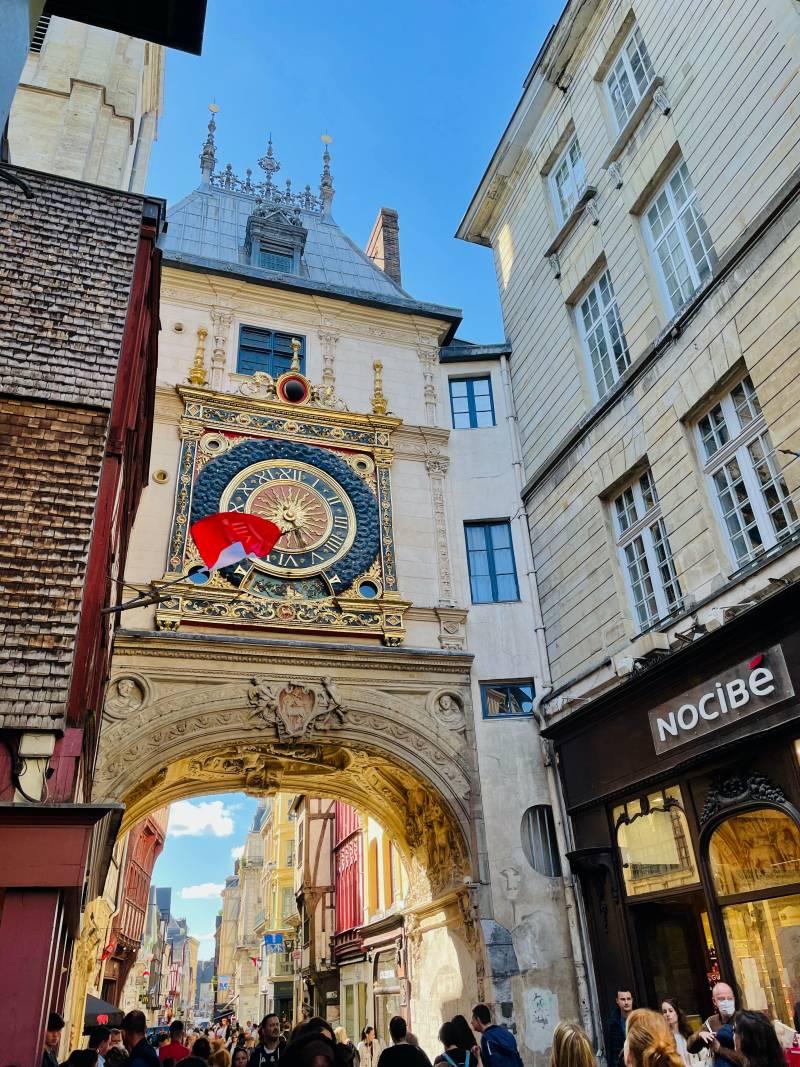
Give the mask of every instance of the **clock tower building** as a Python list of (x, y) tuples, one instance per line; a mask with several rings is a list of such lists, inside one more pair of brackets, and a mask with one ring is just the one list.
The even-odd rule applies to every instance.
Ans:
[[(200, 156), (201, 184), (169, 211), (163, 253), (159, 366), (150, 478), (133, 532), (125, 581), (154, 595), (155, 604), (126, 612), (119, 632), (101, 733), (95, 792), (126, 804), (125, 824), (174, 799), (237, 788), (260, 796), (278, 791), (343, 800), (383, 826), (408, 872), (408, 891), (400, 906), (342, 937), (331, 932), (326, 958), (338, 967), (340, 987), (321, 989), (313, 972), (302, 976), (315, 1007), (343, 1023), (357, 984), (371, 1023), (389, 1006), (406, 1017), (424, 1047), (433, 1048), (441, 1021), (485, 999), (516, 1032), (526, 1063), (542, 1059), (556, 1020), (586, 1008), (582, 948), (560, 856), (567, 848), (553, 783), (538, 740), (537, 707), (548, 684), (529, 543), (520, 506), (520, 467), (506, 345), (476, 345), (456, 339), (459, 310), (415, 299), (401, 287), (397, 214), (382, 208), (365, 253), (335, 223), (329, 137), (325, 141), (318, 192), (277, 181), (281, 164), (271, 141), (258, 163), (260, 177), (218, 165), (214, 108)], [(225, 567), (203, 583), (200, 560), (189, 533), (192, 523), (219, 510), (256, 514), (277, 523), (282, 535), (270, 555)]]

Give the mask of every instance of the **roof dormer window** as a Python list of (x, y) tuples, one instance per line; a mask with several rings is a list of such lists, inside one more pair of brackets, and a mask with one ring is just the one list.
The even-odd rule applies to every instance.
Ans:
[(266, 248), (262, 245), (259, 250), (258, 265), (263, 268), (290, 273), (294, 271), (294, 256), (292, 250)]

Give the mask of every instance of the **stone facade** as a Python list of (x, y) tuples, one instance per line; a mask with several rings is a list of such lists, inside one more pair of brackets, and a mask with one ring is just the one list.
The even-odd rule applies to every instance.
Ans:
[(29, 52), (10, 113), (8, 136), (11, 160), (19, 165), (112, 188), (142, 193), (163, 100), (165, 48), (109, 30), (52, 16), (40, 50)]
[[(308, 408), (334, 444), (360, 419), (358, 432), (387, 433), (373, 459), (383, 467), (392, 502), (385, 529), (404, 634), (353, 628), (345, 635), (298, 622), (280, 627), (189, 619), (182, 609), (144, 607), (127, 613), (109, 693), (123, 677), (135, 680), (137, 700), (122, 713), (107, 704), (96, 784), (104, 794), (125, 799), (128, 821), (160, 802), (224, 788), (338, 797), (377, 820), (396, 843), (410, 875), (406, 917), (413, 927), (409, 1016), (416, 1033), (431, 1048), (443, 1017), (486, 997), (517, 1031), (526, 1059), (543, 1055), (555, 1017), (577, 1011), (572, 959), (576, 949), (565, 914), (565, 884), (527, 861), (521, 829), (526, 808), (551, 802), (530, 703), (517, 715), (495, 717), (497, 689), (484, 719), (483, 683), (532, 685), (537, 699), (544, 683), (528, 533), (519, 506), (519, 460), (504, 346), (446, 345), (458, 313), (413, 300), (348, 245), (329, 215), (302, 210), (310, 277), (283, 277), (239, 263), (226, 235), (211, 234), (199, 202), (206, 199), (245, 233), (246, 192), (225, 192), (224, 174), (182, 202), (165, 253), (161, 344), (151, 482), (140, 515), (125, 580), (138, 586), (163, 578), (178, 515), (192, 483), (181, 463), (205, 431), (199, 411), (225, 404), (236, 426), (257, 426), (262, 417), (291, 418), (237, 368), (242, 327), (271, 330), (302, 341), (304, 373), (319, 396), (335, 396), (335, 407)], [(508, 521), (519, 597), (495, 603), (471, 604), (465, 523)], [(493, 397), (493, 425), (453, 430), (449, 379), (489, 379)], [(325, 713), (294, 738), (285, 736), (274, 709), (300, 685)], [(441, 1004), (428, 995), (436, 988), (448, 991)]]
[[(564, 716), (662, 656), (713, 629), (797, 575), (796, 508), (800, 503), (798, 384), (795, 265), (800, 236), (797, 193), (800, 170), (798, 12), (779, 0), (727, 5), (724, 15), (710, 2), (672, 9), (646, 0), (636, 4), (603, 2), (569, 3), (527, 80), (522, 98), (458, 232), (461, 238), (492, 246), (508, 338), (513, 346), (511, 369), (525, 472), (524, 492), (553, 690), (543, 703), (546, 720)], [(737, 540), (737, 518), (723, 522), (720, 463), (707, 431), (722, 397), (737, 462), (745, 471), (760, 446), (767, 456), (761, 478), (746, 484), (758, 527), (750, 541)], [(688, 280), (675, 297), (658, 226), (669, 227), (691, 196), (697, 231), (681, 232)], [(658, 519), (675, 571), (645, 563), (657, 592), (648, 600), (631, 561), (641, 543), (650, 551)], [(607, 377), (592, 359), (593, 310), (585, 303), (605, 275), (614, 286), (604, 307)], [(627, 62), (630, 99), (616, 105), (611, 81)], [(627, 539), (624, 491), (632, 486), (640, 524)], [(609, 343), (611, 321), (625, 334), (627, 354)], [(781, 512), (771, 521), (763, 504), (774, 491)], [(730, 405), (747, 393), (750, 406), (740, 419)], [(749, 410), (762, 445), (749, 445)], [(639, 84), (630, 70), (634, 51), (643, 65)]]

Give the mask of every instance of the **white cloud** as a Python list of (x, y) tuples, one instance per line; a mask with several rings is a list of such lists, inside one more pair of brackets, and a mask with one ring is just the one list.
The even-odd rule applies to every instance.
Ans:
[(199, 900), (212, 899), (220, 895), (224, 887), (224, 883), (216, 883), (208, 882), (204, 883), (185, 887), (179, 890), (179, 896), (186, 900)]
[(231, 849), (231, 857), (234, 861), (241, 858), (243, 854), (244, 850), (244, 846), (242, 845)]
[(234, 834), (234, 821), (228, 809), (222, 801), (215, 800), (195, 803), (188, 801), (179, 801), (171, 805), (168, 829), (168, 837), (212, 835), (218, 837), (226, 837)]

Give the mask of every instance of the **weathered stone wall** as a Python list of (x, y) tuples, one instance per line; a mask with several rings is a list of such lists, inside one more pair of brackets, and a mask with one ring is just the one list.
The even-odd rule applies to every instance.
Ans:
[(61, 18), (52, 17), (40, 53), (29, 53), (10, 113), (8, 134), (11, 160), (16, 164), (119, 189), (142, 192), (162, 101), (164, 74), (164, 48), (111, 31)]

